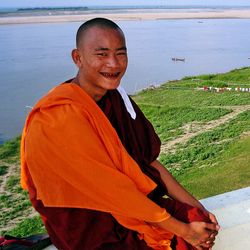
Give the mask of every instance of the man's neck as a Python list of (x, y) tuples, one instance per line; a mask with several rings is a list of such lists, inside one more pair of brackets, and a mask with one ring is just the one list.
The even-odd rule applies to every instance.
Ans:
[(104, 93), (98, 94), (94, 94), (92, 90), (91, 92), (91, 89), (88, 88), (86, 84), (82, 83), (80, 80), (79, 75), (78, 75), (74, 78), (73, 78), (71, 82), (78, 85), (80, 87), (93, 99), (97, 102), (98, 101), (105, 95), (107, 91), (102, 92)]

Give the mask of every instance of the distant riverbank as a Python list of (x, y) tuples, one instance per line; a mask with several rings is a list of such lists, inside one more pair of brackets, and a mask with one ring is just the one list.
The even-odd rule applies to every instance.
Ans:
[(10, 15), (0, 15), (0, 24), (14, 24), (37, 23), (46, 23), (69, 22), (79, 22), (90, 19), (96, 17), (105, 17), (114, 20), (147, 20), (170, 19), (232, 19), (237, 18), (246, 19), (250, 19), (250, 8), (228, 9), (215, 9), (211, 8), (212, 9), (149, 9), (129, 9), (125, 11), (124, 10), (94, 11), (77, 11), (79, 12), (71, 11), (62, 12), (55, 14), (52, 12), (48, 12), (37, 15), (30, 15), (27, 13), (23, 15), (16, 16)]

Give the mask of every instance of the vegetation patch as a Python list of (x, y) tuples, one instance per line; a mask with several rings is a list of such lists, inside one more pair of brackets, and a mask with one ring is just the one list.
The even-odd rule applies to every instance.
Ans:
[(206, 122), (217, 119), (231, 112), (231, 110), (220, 108), (195, 107), (189, 106), (180, 107), (158, 106), (141, 104), (140, 106), (147, 118), (152, 122), (157, 133), (160, 137), (163, 142), (173, 138), (182, 134), (183, 132), (182, 126), (188, 123), (193, 122)]
[[(163, 164), (169, 168), (172, 173), (176, 176), (180, 175), (184, 173), (185, 175), (185, 169), (188, 168), (197, 166), (198, 167), (205, 164), (210, 165), (214, 163), (220, 155), (227, 151), (229, 146), (239, 139), (241, 135), (245, 132), (250, 131), (250, 111), (246, 111), (238, 116), (230, 122), (219, 127), (213, 130), (204, 132), (197, 136), (192, 138), (185, 144), (180, 144), (174, 154), (166, 154), (162, 153), (160, 158)], [(175, 164), (179, 166), (178, 168), (175, 168)]]
[(5, 175), (8, 171), (8, 166), (4, 165), (1, 165), (0, 168), (0, 176)]
[(0, 160), (4, 160), (6, 162), (10, 163), (14, 163), (18, 161), (19, 160), (20, 148), (20, 141), (21, 137), (18, 137), (5, 143), (1, 145), (0, 146)]
[(230, 191), (250, 186), (250, 157), (249, 153), (250, 145), (250, 138), (249, 136), (245, 138), (241, 138), (235, 141), (228, 146), (227, 150), (223, 151), (213, 162), (203, 164), (198, 167), (191, 168), (187, 171), (185, 175), (180, 175), (176, 178), (198, 198), (203, 198)]
[(10, 235), (14, 235), (18, 237), (23, 237), (35, 234), (45, 233), (46, 231), (39, 216), (36, 216), (32, 218), (27, 218), (25, 219), (21, 222), (14, 228), (13, 229), (8, 231), (9, 236)]

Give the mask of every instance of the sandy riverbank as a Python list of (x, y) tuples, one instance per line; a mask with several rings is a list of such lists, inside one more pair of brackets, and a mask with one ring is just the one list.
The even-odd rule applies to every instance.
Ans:
[(58, 15), (34, 16), (4, 17), (0, 17), (0, 24), (14, 24), (37, 23), (43, 23), (66, 22), (80, 22), (96, 17), (105, 17), (114, 20), (146, 20), (169, 19), (218, 19), (222, 18), (227, 19), (242, 18), (246, 19), (250, 19), (250, 9), (231, 10), (210, 10), (204, 11), (206, 10), (199, 11), (195, 10), (193, 11), (181, 12), (177, 11), (165, 12), (159, 12), (155, 11), (147, 12), (133, 11), (129, 11), (125, 13), (94, 13), (88, 14), (84, 13), (80, 15), (79, 14), (65, 15)]

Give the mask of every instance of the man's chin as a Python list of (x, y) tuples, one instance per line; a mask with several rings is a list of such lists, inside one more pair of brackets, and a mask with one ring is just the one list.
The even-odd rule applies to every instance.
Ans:
[(117, 89), (118, 88), (120, 84), (120, 79), (119, 81), (115, 81), (109, 82), (106, 84), (105, 85), (106, 89), (108, 90)]

